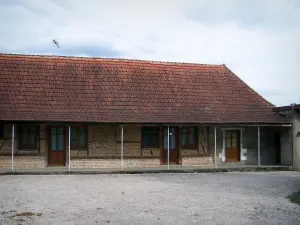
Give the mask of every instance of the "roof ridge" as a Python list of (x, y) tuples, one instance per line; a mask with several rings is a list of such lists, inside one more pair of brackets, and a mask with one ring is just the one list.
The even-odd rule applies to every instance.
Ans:
[(232, 74), (230, 75), (236, 76), (234, 77), (238, 78), (238, 80), (246, 86), (249, 90), (250, 91), (256, 95), (265, 103), (270, 106), (275, 107), (275, 105), (271, 103), (271, 102), (267, 100), (251, 87), (244, 81), (239, 77), (230, 69), (224, 64), (224, 68)]
[(0, 53), (0, 57), (12, 57), (25, 58), (23, 57), (32, 58), (36, 58), (55, 59), (59, 58), (64, 59), (85, 60), (93, 61), (100, 60), (107, 60), (119, 62), (128, 62), (143, 63), (169, 65), (181, 65), (198, 66), (219, 67), (223, 67), (226, 65), (224, 64), (215, 64), (195, 63), (188, 62), (170, 61), (153, 60), (137, 59), (123, 58), (103, 57), (94, 57), (78, 56), (58, 55), (52, 55), (32, 54), (22, 54), (4, 53)]

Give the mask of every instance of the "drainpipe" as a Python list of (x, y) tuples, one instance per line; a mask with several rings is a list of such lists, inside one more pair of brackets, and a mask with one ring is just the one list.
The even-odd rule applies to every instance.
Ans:
[(121, 168), (123, 171), (124, 166), (123, 159), (123, 124), (121, 127)]
[(261, 166), (260, 151), (261, 150), (260, 147), (260, 126), (258, 126), (258, 166), (260, 167)]
[(14, 142), (15, 136), (14, 138), (15, 134), (15, 127), (13, 123), (12, 126), (12, 139), (11, 152), (12, 156), (11, 154), (11, 170), (14, 171)]
[(168, 150), (167, 154), (168, 166), (168, 171), (170, 168), (169, 164), (170, 156), (169, 158), (170, 154), (169, 156), (170, 150), (170, 138), (169, 125), (168, 127), (168, 132), (167, 130), (168, 134), (167, 138)]
[(215, 141), (215, 155), (214, 153), (215, 157), (215, 168), (217, 168), (217, 131), (215, 126), (214, 130), (215, 136), (214, 143)]
[(69, 138), (68, 136), (68, 170), (70, 173), (71, 168), (70, 159), (70, 143), (71, 133), (70, 126), (69, 124), (68, 134)]

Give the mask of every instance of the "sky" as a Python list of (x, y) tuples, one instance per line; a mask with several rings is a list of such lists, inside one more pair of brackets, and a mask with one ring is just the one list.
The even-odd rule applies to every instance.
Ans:
[[(225, 64), (239, 77), (270, 102), (277, 106), (300, 102), (300, 0), (151, 0), (52, 0), (0, 0), (0, 53), (34, 54), (126, 58), (211, 64)], [(59, 42), (60, 48), (56, 47), (53, 43), (53, 38)]]

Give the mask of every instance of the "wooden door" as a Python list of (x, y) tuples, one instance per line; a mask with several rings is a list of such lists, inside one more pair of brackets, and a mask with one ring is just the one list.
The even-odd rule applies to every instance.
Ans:
[(276, 164), (281, 164), (281, 142), (280, 133), (275, 133), (274, 138), (274, 142), (276, 154)]
[(48, 150), (49, 148), (48, 157), (48, 165), (51, 166), (65, 166), (66, 159), (65, 140), (65, 130), (63, 126), (56, 126), (54, 127), (49, 127), (49, 145)]
[(226, 133), (226, 144), (225, 142), (226, 150), (226, 161), (239, 161), (240, 159), (240, 131), (238, 130), (227, 130)]
[[(174, 127), (170, 127), (169, 130), (170, 134), (169, 139), (169, 163), (174, 165), (178, 165), (179, 163), (179, 157), (178, 138), (178, 128)], [(162, 157), (163, 157), (162, 161), (164, 165), (167, 165), (168, 163), (168, 129), (169, 128), (165, 127), (163, 129), (163, 146)]]

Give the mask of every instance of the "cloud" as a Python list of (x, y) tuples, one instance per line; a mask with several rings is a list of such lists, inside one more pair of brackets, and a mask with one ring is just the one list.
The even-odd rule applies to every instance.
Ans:
[[(0, 51), (9, 53), (50, 54), (114, 57), (121, 57), (156, 60), (225, 64), (234, 71), (237, 75), (271, 102), (278, 105), (300, 102), (300, 91), (298, 87), (300, 66), (300, 19), (300, 6), (299, 1), (267, 0), (244, 1), (232, 0), (225, 1), (169, 0), (159, 0), (145, 1), (132, 0), (124, 1), (116, 0), (104, 1), (88, 0), (84, 1), (74, 0), (64, 0), (42, 1), (36, 0), (20, 1), (2, 1), (0, 5), (0, 25), (2, 33), (0, 37)], [(52, 43), (53, 37), (59, 41), (61, 48), (57, 49)]]

